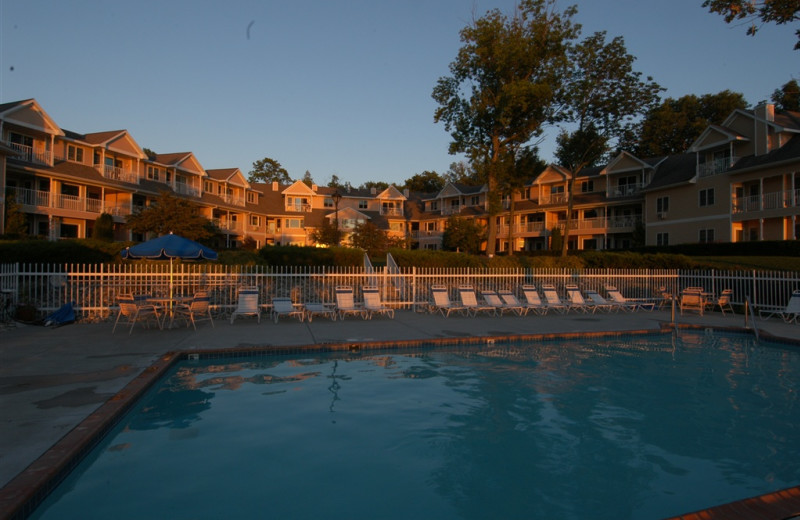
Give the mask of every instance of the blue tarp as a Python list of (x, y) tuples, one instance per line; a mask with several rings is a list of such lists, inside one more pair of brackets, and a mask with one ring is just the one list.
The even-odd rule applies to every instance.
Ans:
[(194, 241), (181, 236), (170, 233), (154, 239), (132, 246), (121, 251), (121, 255), (123, 259), (157, 259), (162, 260), (173, 259), (196, 260), (204, 259), (209, 260), (216, 260), (218, 256), (215, 251), (205, 246)]
[(71, 302), (64, 305), (54, 312), (46, 317), (44, 321), (44, 326), (52, 326), (56, 327), (75, 322), (75, 315), (73, 307), (74, 302)]

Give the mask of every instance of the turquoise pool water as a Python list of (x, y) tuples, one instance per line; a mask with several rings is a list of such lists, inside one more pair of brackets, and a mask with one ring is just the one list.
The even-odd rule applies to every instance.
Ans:
[(648, 336), (410, 351), (362, 351), (358, 353), (267, 357), (181, 362), (157, 387), (153, 388), (102, 442), (38, 509), (33, 518), (195, 519), (242, 518), (484, 519), (489, 518), (662, 518), (800, 484), (800, 412), (797, 399), (800, 355), (790, 348), (757, 345), (747, 336), (680, 335)]

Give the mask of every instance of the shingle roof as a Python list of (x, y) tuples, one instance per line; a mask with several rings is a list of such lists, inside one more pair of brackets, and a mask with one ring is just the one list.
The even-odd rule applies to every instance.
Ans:
[(659, 163), (655, 170), (654, 177), (646, 187), (644, 191), (648, 191), (689, 182), (696, 174), (696, 154), (692, 153), (668, 156)]

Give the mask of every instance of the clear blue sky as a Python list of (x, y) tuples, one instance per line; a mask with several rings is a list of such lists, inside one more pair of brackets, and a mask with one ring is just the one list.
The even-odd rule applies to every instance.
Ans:
[[(0, 102), (36, 98), (61, 127), (83, 133), (127, 128), (140, 145), (161, 153), (192, 151), (206, 169), (237, 167), (247, 174), (255, 161), (268, 156), (280, 162), (295, 179), (309, 170), (317, 184), (326, 184), (334, 173), (355, 186), (369, 180), (397, 182), (428, 169), (443, 173), (457, 157), (447, 154), (449, 136), (442, 125), (432, 123), (435, 104), (430, 96), (437, 79), (445, 75), (460, 46), (459, 31), (474, 17), (496, 7), (510, 14), (514, 0), (143, 0), (137, 1), (91, 0), (0, 0)], [(796, 27), (764, 26), (755, 38), (745, 35), (745, 27), (725, 24), (721, 16), (706, 13), (700, 0), (581, 0), (559, 3), (560, 8), (577, 3), (584, 36), (599, 30), (623, 36), (639, 70), (668, 89), (663, 96), (716, 93), (725, 89), (742, 92), (751, 105), (769, 98), (774, 90), (799, 74), (800, 51), (793, 51)], [(541, 155), (551, 161), (555, 129), (550, 129)]]

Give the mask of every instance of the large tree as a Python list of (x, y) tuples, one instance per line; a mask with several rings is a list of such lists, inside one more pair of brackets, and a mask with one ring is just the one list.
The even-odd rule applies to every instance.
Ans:
[(481, 225), (472, 220), (453, 215), (448, 218), (442, 240), (442, 249), (449, 251), (457, 251), (465, 253), (474, 254), (480, 253), (481, 245), (485, 237), (485, 231)]
[[(708, 8), (709, 12), (723, 15), (726, 23), (730, 23), (734, 21), (745, 21), (750, 23), (746, 34), (755, 35), (763, 23), (787, 24), (800, 19), (800, 2), (795, 0), (705, 0), (701, 6)], [(800, 30), (796, 30), (798, 41), (794, 46), (794, 50), (800, 50)]]
[(728, 115), (736, 109), (744, 109), (748, 106), (743, 94), (725, 90), (716, 94), (706, 94), (702, 96), (688, 95), (676, 99), (668, 98), (647, 112), (637, 131), (632, 132), (638, 138), (633, 143), (624, 143), (624, 147), (636, 155), (642, 157), (653, 157), (684, 153), (709, 125), (722, 123)]
[(214, 226), (209, 220), (198, 213), (198, 208), (187, 200), (178, 197), (166, 191), (161, 193), (159, 197), (140, 211), (131, 215), (127, 219), (127, 224), (130, 230), (137, 233), (153, 233), (160, 236), (171, 232), (193, 240), (201, 240), (209, 238), (214, 235)]
[(281, 166), (279, 162), (266, 156), (265, 158), (254, 162), (248, 178), (249, 182), (260, 182), (267, 183), (276, 182), (287, 184), (292, 182), (287, 170)]
[(423, 171), (422, 173), (418, 173), (405, 180), (404, 184), (399, 188), (406, 189), (413, 192), (434, 193), (438, 192), (445, 186), (445, 179), (434, 171)]
[(796, 80), (792, 79), (780, 88), (775, 90), (771, 97), (771, 99), (776, 105), (778, 109), (786, 111), (800, 111), (800, 86)]
[(642, 78), (640, 73), (633, 69), (634, 57), (628, 53), (622, 37), (616, 37), (607, 43), (605, 32), (596, 32), (570, 49), (571, 70), (564, 83), (561, 99), (563, 104), (560, 120), (570, 126), (569, 130), (563, 127), (558, 139), (556, 155), (561, 166), (569, 170), (567, 210), (562, 248), (562, 257), (567, 254), (569, 227), (574, 201), (574, 183), (581, 170), (596, 163), (607, 154), (619, 136), (628, 134), (637, 121), (637, 117), (645, 113), (657, 102), (659, 92), (663, 89), (650, 78)]
[(556, 11), (556, 0), (521, 0), (514, 16), (510, 18), (495, 8), (463, 29), (460, 34), (463, 44), (450, 67), (450, 76), (439, 78), (432, 95), (438, 105), (434, 117), (435, 122), (443, 122), (452, 139), (449, 149), (450, 153), (465, 153), (475, 168), (481, 170), (487, 182), (489, 199), (488, 208), (489, 217), (487, 254), (495, 253), (496, 229), (495, 217), (501, 209), (498, 181), (502, 174), (501, 169), (510, 163), (506, 159), (541, 133), (542, 125), (550, 119), (558, 88), (567, 65), (567, 51), (569, 44), (577, 35), (579, 28), (571, 21), (577, 9), (569, 7), (563, 13)]

